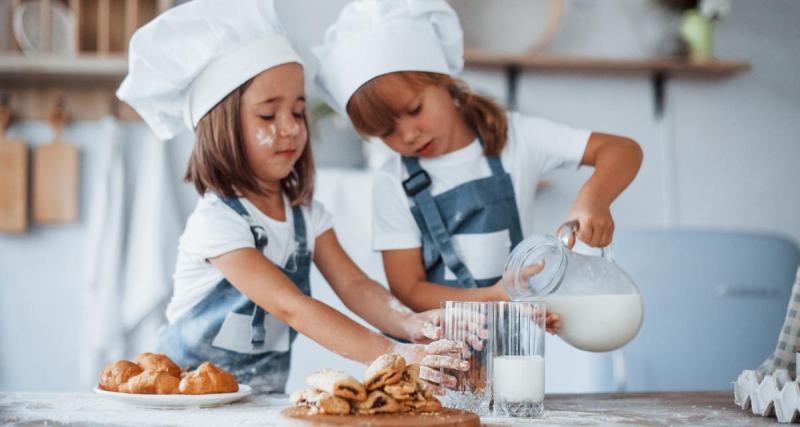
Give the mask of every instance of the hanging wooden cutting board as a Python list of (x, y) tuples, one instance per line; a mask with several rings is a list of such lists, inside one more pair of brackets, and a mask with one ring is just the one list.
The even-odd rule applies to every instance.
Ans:
[(0, 233), (23, 233), (27, 230), (28, 208), (28, 148), (21, 140), (13, 140), (5, 139), (0, 133)]
[(66, 123), (66, 118), (63, 112), (55, 112), (49, 121), (55, 132), (55, 137), (52, 143), (35, 146), (33, 153), (33, 221), (38, 224), (54, 224), (76, 222), (78, 217), (79, 167), (79, 151), (75, 146), (60, 140), (60, 131)]
[(79, 152), (75, 146), (62, 142), (57, 142), (36, 146), (33, 152), (33, 219), (36, 224), (54, 224), (76, 222), (78, 215), (78, 204)]
[(411, 427), (449, 427), (453, 426), (470, 427), (480, 427), (480, 417), (470, 412), (445, 407), (441, 412), (436, 413), (363, 415), (348, 415), (344, 416), (330, 415), (310, 414), (308, 408), (298, 407), (291, 407), (282, 410), (281, 414), (285, 419), (278, 425), (295, 426), (313, 426), (317, 427), (330, 426), (357, 426), (372, 427), (391, 426), (400, 427), (404, 426)]

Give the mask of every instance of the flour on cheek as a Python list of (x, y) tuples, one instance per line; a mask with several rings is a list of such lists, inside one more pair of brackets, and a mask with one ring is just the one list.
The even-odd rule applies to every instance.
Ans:
[(266, 146), (270, 149), (274, 143), (274, 136), (275, 134), (274, 129), (274, 125), (270, 125), (270, 133), (266, 132), (263, 128), (259, 128), (256, 134), (256, 140), (260, 146)]

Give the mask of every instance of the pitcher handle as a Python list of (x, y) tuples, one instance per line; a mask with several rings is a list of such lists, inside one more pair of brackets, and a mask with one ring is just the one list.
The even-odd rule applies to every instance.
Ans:
[[(576, 220), (571, 220), (563, 223), (556, 231), (556, 236), (570, 251), (574, 246), (577, 239), (577, 233), (579, 229), (579, 222)], [(607, 247), (600, 248), (601, 252), (601, 257), (611, 262), (615, 262), (611, 242)]]
[(571, 250), (574, 246), (576, 242), (577, 238), (576, 234), (579, 228), (579, 224), (577, 220), (571, 220), (565, 222), (558, 228), (556, 232), (556, 236), (567, 248)]

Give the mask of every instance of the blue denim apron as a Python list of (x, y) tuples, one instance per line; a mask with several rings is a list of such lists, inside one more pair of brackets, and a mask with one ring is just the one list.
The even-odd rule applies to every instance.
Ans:
[[(510, 238), (510, 251), (521, 241), (522, 237), (520, 221), (511, 178), (505, 171), (499, 158), (495, 156), (485, 156), (492, 173), (489, 177), (473, 180), (457, 186), (443, 193), (433, 196), (430, 189), (431, 181), (426, 171), (421, 168), (418, 157), (402, 157), (403, 162), (410, 177), (402, 182), (406, 195), (414, 201), (415, 205), (411, 207), (412, 214), (421, 232), (423, 261), (428, 281), (453, 287), (464, 288), (486, 287), (494, 284), (500, 279), (502, 272), (498, 272), (498, 277), (476, 280), (459, 258), (453, 246), (451, 236), (459, 234), (482, 234), (507, 230)], [(456, 276), (456, 280), (445, 280), (446, 267)]]
[[(289, 373), (292, 343), (297, 335), (296, 331), (267, 313), (235, 288), (227, 279), (222, 279), (208, 295), (177, 321), (162, 330), (159, 337), (159, 351), (166, 354), (181, 366), (193, 369), (205, 361), (210, 361), (235, 375), (240, 383), (250, 384), (257, 393), (283, 393)], [(288, 276), (305, 295), (311, 296), (309, 278), (311, 254), (307, 247), (305, 222), (300, 207), (292, 209), (296, 249), (281, 271)], [(238, 198), (219, 197), (223, 202), (247, 220), (254, 237), (257, 250), (262, 253), (267, 241), (264, 229), (256, 225)]]

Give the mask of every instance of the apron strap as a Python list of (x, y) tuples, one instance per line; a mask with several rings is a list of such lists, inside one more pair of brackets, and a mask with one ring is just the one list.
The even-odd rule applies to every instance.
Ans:
[[(260, 226), (255, 223), (239, 199), (240, 198), (234, 197), (218, 196), (223, 202), (246, 220), (254, 237), (255, 244), (257, 251), (262, 252), (267, 243), (266, 231)], [(255, 304), (251, 316), (251, 344), (255, 346), (260, 346), (264, 344), (266, 335), (266, 331), (264, 325), (265, 312), (259, 305)]]
[(292, 208), (293, 219), (294, 225), (294, 233), (296, 245), (296, 251), (300, 253), (304, 253), (308, 251), (307, 244), (307, 234), (305, 222), (302, 212), (301, 208), (298, 206)]
[[(294, 234), (296, 246), (295, 253), (291, 255), (284, 268), (287, 272), (295, 272), (298, 268), (296, 254), (306, 252), (307, 248), (306, 227), (301, 208), (299, 207), (292, 207), (294, 227)], [(264, 345), (266, 337), (266, 333), (264, 325), (265, 311), (255, 303), (251, 320), (251, 345), (258, 346)]]
[(228, 197), (219, 195), (219, 199), (245, 219), (249, 226), (254, 238), (255, 247), (259, 252), (263, 252), (263, 248), (267, 246), (267, 238), (264, 228), (256, 224), (246, 209), (237, 197)]
[(505, 174), (505, 171), (500, 160), (499, 156), (485, 156), (487, 160), (489, 166), (493, 175), (497, 176)]
[(452, 241), (430, 190), (431, 181), (429, 176), (421, 167), (417, 158), (404, 156), (402, 160), (409, 174), (409, 178), (403, 181), (403, 187), (408, 197), (412, 198), (419, 208), (426, 226), (431, 234), (433, 243), (440, 254), (445, 264), (456, 276), (459, 283), (473, 287), (478, 286), (468, 269), (458, 257), (452, 245)]

